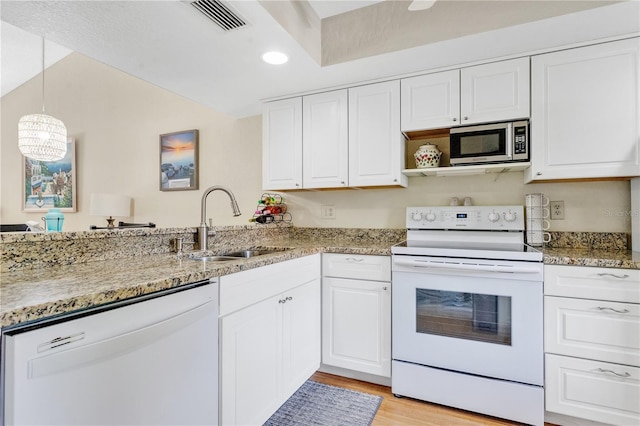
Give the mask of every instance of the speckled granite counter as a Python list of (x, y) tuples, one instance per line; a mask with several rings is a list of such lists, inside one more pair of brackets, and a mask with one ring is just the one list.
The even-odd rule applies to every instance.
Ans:
[(629, 250), (615, 250), (617, 251), (598, 249), (566, 248), (543, 248), (543, 260), (545, 264), (569, 265), (635, 269), (640, 269), (640, 253), (634, 253)]
[[(210, 278), (229, 274), (320, 252), (389, 255), (391, 246), (403, 238), (401, 233), (387, 233), (384, 238), (376, 240), (369, 237), (375, 237), (364, 231), (359, 234), (351, 234), (338, 238), (339, 234), (323, 235), (312, 234), (295, 237), (281, 237), (267, 247), (292, 249), (258, 257), (221, 262), (203, 262), (184, 258), (180, 259), (174, 254), (141, 255), (63, 265), (33, 268), (18, 268), (9, 272), (3, 272), (0, 287), (0, 326), (6, 327), (84, 309)], [(214, 254), (222, 253), (219, 248), (209, 251)], [(244, 249), (257, 246), (253, 245), (244, 245)]]
[[(217, 234), (210, 252), (216, 254), (233, 249), (257, 247), (291, 248), (290, 250), (252, 258), (221, 262), (203, 262), (180, 258), (168, 252), (168, 237), (183, 236), (188, 239), (193, 237), (193, 229), (185, 229), (122, 233), (118, 235), (90, 233), (88, 238), (61, 234), (44, 236), (24, 235), (6, 235), (1, 238), (3, 267), (0, 285), (0, 327), (6, 327), (50, 317), (179, 286), (201, 280), (233, 273), (320, 252), (389, 255), (391, 246), (405, 239), (404, 230), (330, 229), (308, 228), (261, 228), (233, 227)], [(617, 247), (610, 249), (548, 247), (543, 249), (545, 264), (557, 264), (640, 269), (640, 259), (630, 251)], [(38, 253), (44, 252), (49, 264), (35, 259), (33, 244), (38, 244)], [(53, 263), (53, 250), (60, 251), (60, 244), (68, 251), (61, 254), (63, 260)], [(122, 250), (114, 250), (113, 245), (118, 245)]]

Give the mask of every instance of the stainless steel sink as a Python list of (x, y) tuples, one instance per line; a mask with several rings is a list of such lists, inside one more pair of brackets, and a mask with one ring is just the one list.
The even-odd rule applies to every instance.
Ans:
[(205, 253), (192, 253), (187, 256), (187, 259), (193, 260), (217, 262), (221, 262), (234, 260), (238, 260), (243, 258), (247, 259), (248, 258), (275, 253), (283, 252), (290, 249), (284, 248), (277, 248), (275, 249), (256, 249), (242, 250), (229, 253), (225, 253), (218, 255), (212, 255)]
[(251, 250), (246, 250), (238, 251), (226, 254), (223, 255), (225, 256), (245, 258), (250, 258), (256, 256), (264, 255), (281, 252), (285, 251), (287, 249), (253, 249)]
[(189, 255), (186, 259), (192, 260), (205, 261), (220, 262), (227, 261), (238, 260), (238, 257), (227, 256), (213, 255), (201, 255), (197, 254), (199, 255)]

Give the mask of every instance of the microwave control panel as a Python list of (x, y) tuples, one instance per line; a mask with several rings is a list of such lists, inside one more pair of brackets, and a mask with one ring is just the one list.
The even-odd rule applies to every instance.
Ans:
[(527, 126), (514, 126), (513, 132), (514, 144), (514, 154), (527, 154)]

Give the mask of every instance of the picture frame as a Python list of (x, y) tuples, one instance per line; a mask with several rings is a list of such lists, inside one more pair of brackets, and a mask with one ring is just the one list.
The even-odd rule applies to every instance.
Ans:
[(160, 191), (173, 191), (198, 190), (199, 181), (198, 177), (199, 173), (199, 132), (197, 129), (169, 133), (160, 135), (160, 156), (159, 185)]
[(22, 212), (46, 212), (51, 208), (59, 208), (61, 212), (77, 212), (77, 175), (75, 152), (75, 139), (67, 138), (67, 153), (63, 159), (55, 161), (43, 161), (35, 160), (22, 156)]

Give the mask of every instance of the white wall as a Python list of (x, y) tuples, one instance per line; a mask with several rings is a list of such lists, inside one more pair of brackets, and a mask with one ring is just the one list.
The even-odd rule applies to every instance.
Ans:
[[(200, 223), (200, 197), (204, 189), (212, 185), (227, 185), (236, 195), (244, 215), (233, 219), (228, 198), (222, 192), (209, 195), (208, 214), (219, 225), (248, 223), (260, 194), (261, 119), (257, 117), (237, 120), (200, 105), (99, 63), (75, 52), (46, 71), (46, 111), (64, 121), (70, 135), (76, 139), (77, 196), (78, 212), (65, 214), (64, 231), (88, 230), (91, 224), (106, 226), (104, 218), (89, 216), (89, 194), (95, 192), (126, 194), (134, 198), (134, 214), (132, 218), (116, 218), (141, 222), (155, 222), (159, 227), (196, 226)], [(23, 223), (28, 220), (38, 220), (44, 213), (22, 213), (21, 157), (17, 145), (17, 121), (24, 113), (39, 112), (41, 108), (41, 79), (36, 77), (2, 98), (1, 193), (0, 215), (2, 223)], [(159, 134), (199, 128), (200, 134), (200, 191), (159, 192)]]
[[(407, 189), (387, 189), (352, 191), (298, 192), (287, 194), (295, 215), (295, 223), (300, 226), (337, 227), (382, 227), (405, 228), (404, 214), (406, 206), (429, 206), (448, 205), (450, 197), (455, 196), (461, 200), (468, 195), (476, 205), (502, 204), (507, 205), (524, 205), (524, 196), (529, 193), (540, 192), (548, 196), (553, 201), (561, 200), (565, 202), (565, 220), (554, 220), (550, 222), (553, 231), (630, 232), (630, 217), (624, 213), (630, 210), (630, 195), (629, 182), (603, 182), (524, 184), (523, 172), (451, 177), (411, 177)], [(320, 219), (321, 205), (335, 205), (336, 219)]]
[[(103, 218), (89, 216), (89, 194), (93, 192), (110, 192), (128, 195), (134, 198), (134, 216), (128, 220), (139, 222), (152, 221), (160, 227), (196, 226), (200, 220), (200, 196), (209, 185), (225, 185), (235, 193), (243, 213), (239, 218), (233, 218), (228, 200), (222, 192), (209, 195), (208, 212), (215, 225), (245, 224), (252, 215), (261, 194), (261, 118), (257, 116), (237, 120), (137, 79), (78, 54), (74, 53), (46, 71), (47, 85), (47, 112), (63, 120), (77, 143), (78, 212), (66, 214), (64, 231), (87, 230), (91, 224), (104, 225)], [(476, 204), (524, 204), (524, 195), (533, 192), (544, 192), (553, 200), (565, 200), (565, 220), (552, 222), (552, 231), (631, 232), (630, 217), (623, 213), (631, 209), (629, 182), (606, 182), (523, 184), (522, 172), (459, 177), (412, 177), (407, 189), (388, 189), (291, 192), (284, 195), (297, 226), (338, 227), (404, 228), (404, 207), (418, 205), (446, 205), (451, 196), (472, 197)], [(36, 78), (1, 98), (0, 195), (0, 223), (23, 223), (28, 220), (38, 220), (43, 213), (21, 213), (22, 161), (17, 146), (17, 120), (25, 113), (37, 112), (41, 109), (40, 78)], [(200, 129), (200, 191), (161, 192), (158, 188), (159, 134), (189, 129)], [(320, 219), (320, 205), (336, 206), (336, 220)]]

